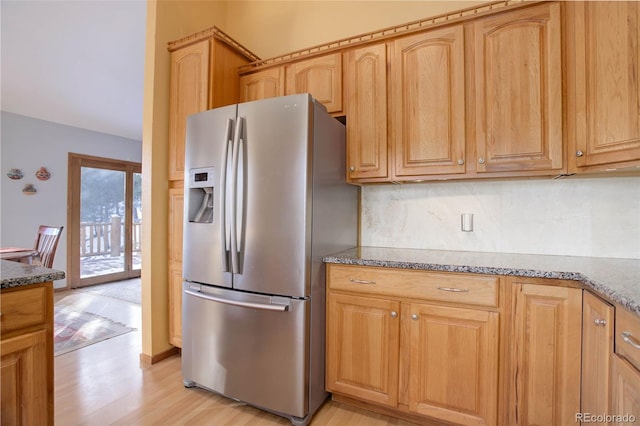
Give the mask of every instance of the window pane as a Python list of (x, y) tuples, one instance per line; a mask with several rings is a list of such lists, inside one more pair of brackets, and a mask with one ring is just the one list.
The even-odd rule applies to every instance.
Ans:
[(81, 189), (80, 272), (80, 278), (102, 275), (124, 271), (124, 258), (125, 172), (87, 167), (81, 167)]
[(139, 173), (133, 173), (133, 212), (132, 245), (133, 254), (132, 265), (132, 270), (137, 270), (141, 269), (141, 246), (142, 212), (142, 175)]

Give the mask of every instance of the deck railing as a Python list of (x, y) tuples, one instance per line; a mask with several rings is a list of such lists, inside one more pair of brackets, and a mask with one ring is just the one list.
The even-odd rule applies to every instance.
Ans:
[[(114, 257), (120, 256), (124, 249), (124, 225), (120, 216), (113, 216), (111, 222), (82, 222), (80, 225), (80, 256), (83, 257), (103, 255), (108, 255)], [(141, 222), (134, 222), (132, 228), (132, 243), (133, 253), (140, 252), (141, 248)]]

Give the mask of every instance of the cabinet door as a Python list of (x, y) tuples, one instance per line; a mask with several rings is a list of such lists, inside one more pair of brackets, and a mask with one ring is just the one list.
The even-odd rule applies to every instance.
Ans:
[(171, 344), (178, 347), (182, 347), (182, 331), (181, 326), (182, 314), (182, 256), (183, 248), (182, 244), (183, 236), (183, 218), (184, 192), (183, 188), (170, 188), (169, 193), (169, 252), (168, 256), (169, 260), (168, 270), (169, 300), (169, 340)]
[(610, 387), (609, 382), (611, 359), (613, 352), (614, 311), (612, 306), (586, 291), (583, 296), (583, 331), (582, 354), (582, 392), (581, 413), (610, 413), (609, 404)]
[(395, 172), (396, 176), (460, 173), (465, 173), (465, 107), (464, 32), (462, 24), (413, 36), (401, 38), (393, 42), (390, 68), (392, 116), (391, 128), (395, 161)]
[(497, 422), (499, 313), (477, 310), (417, 304), (411, 304), (411, 339), (409, 405), (411, 411), (461, 425), (493, 425)]
[(357, 49), (352, 49), (345, 53), (345, 110), (347, 118), (346, 130), (347, 134), (347, 176), (351, 179), (374, 178), (383, 178), (388, 176), (387, 157), (387, 51), (386, 44), (382, 43)]
[[(50, 330), (41, 330), (7, 339), (0, 342), (0, 400), (0, 423), (4, 425), (40, 425), (53, 424), (53, 409), (49, 410), (48, 403), (47, 365), (51, 365), (47, 360), (47, 334)], [(51, 414), (51, 418), (46, 417)]]
[(240, 79), (240, 102), (244, 102), (257, 100), (281, 96), (285, 95), (285, 75), (283, 67), (276, 67), (241, 76)]
[(528, 284), (514, 284), (512, 305), (513, 328), (511, 346), (511, 361), (510, 377), (511, 383), (509, 408), (511, 425), (575, 425), (575, 414), (580, 412), (581, 346), (582, 290), (569, 288)]
[(614, 2), (575, 2), (575, 28), (576, 46), (571, 52), (575, 54), (576, 102), (576, 152), (571, 154), (577, 156), (578, 167), (640, 160), (640, 3), (631, 1)]
[(186, 119), (188, 115), (206, 110), (208, 106), (209, 78), (209, 40), (205, 40), (175, 51), (171, 52), (171, 60), (169, 130), (169, 180), (184, 179), (184, 155), (186, 132)]
[(399, 351), (400, 317), (399, 319), (400, 302), (342, 294), (330, 293), (328, 299), (327, 348), (326, 381), (328, 390), (379, 404), (395, 407), (398, 401)]
[(561, 171), (563, 166), (561, 38), (561, 25), (560, 6), (557, 2), (504, 13), (478, 20), (474, 25), (475, 48), (477, 172), (550, 171)]
[(640, 419), (640, 372), (621, 357), (614, 355), (612, 365), (612, 373), (611, 377), (612, 389), (611, 397), (612, 399), (610, 411), (604, 413), (622, 416), (633, 416), (636, 420), (629, 420), (624, 418), (614, 419), (606, 424), (627, 425)]
[(286, 95), (306, 93), (310, 93), (315, 99), (324, 104), (329, 113), (337, 113), (342, 111), (342, 57), (341, 53), (337, 53), (300, 61), (291, 64), (286, 66)]

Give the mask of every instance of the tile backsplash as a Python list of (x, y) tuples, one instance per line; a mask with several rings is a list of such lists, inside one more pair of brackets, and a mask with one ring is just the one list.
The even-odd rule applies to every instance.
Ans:
[[(575, 178), (534, 180), (442, 182), (394, 185), (369, 185), (362, 188), (361, 246), (371, 246), (493, 252), (565, 255), (640, 259), (640, 177)], [(473, 232), (461, 232), (461, 216), (464, 212), (473, 214)]]

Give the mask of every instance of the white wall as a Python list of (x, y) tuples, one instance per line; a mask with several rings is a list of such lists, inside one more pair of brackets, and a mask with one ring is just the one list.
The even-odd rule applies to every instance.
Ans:
[[(516, 180), (483, 182), (445, 182), (397, 185), (365, 186), (362, 191), (361, 244), (367, 246), (395, 247), (473, 251), (606, 257), (640, 259), (640, 177), (574, 178), (563, 179)], [(461, 213), (474, 213), (474, 232), (461, 232)]]
[[(0, 230), (0, 246), (32, 247), (39, 224), (65, 226), (55, 257), (53, 268), (66, 271), (67, 233), (67, 173), (69, 152), (136, 162), (141, 162), (141, 142), (120, 137), (59, 124), (2, 111), (0, 126), (1, 181)], [(51, 178), (47, 181), (39, 181), (33, 173), (44, 165), (51, 173)], [(25, 176), (19, 180), (11, 180), (5, 174), (12, 168), (20, 168)], [(22, 189), (26, 183), (33, 183), (38, 192), (33, 195), (23, 195)], [(66, 279), (54, 282), (55, 288), (66, 287)]]

